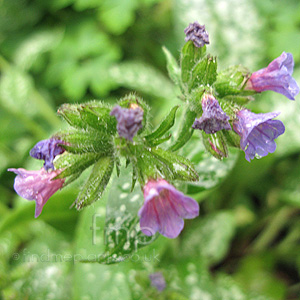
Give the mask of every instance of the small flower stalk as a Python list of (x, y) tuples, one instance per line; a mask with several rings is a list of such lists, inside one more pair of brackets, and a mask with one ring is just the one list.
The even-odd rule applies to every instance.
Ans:
[(203, 130), (206, 134), (212, 134), (224, 129), (227, 130), (231, 130), (231, 127), (229, 123), (229, 118), (220, 106), (218, 102), (213, 96), (214, 95), (206, 94), (202, 99), (202, 106), (203, 114), (199, 119), (195, 119), (195, 121), (192, 127), (195, 129)]
[(184, 228), (184, 219), (191, 219), (196, 218), (199, 214), (199, 205), (195, 200), (185, 195), (165, 180), (163, 179), (158, 180), (149, 180), (144, 187), (144, 198), (145, 200), (143, 205), (139, 211), (140, 223), (141, 230), (145, 235), (150, 236), (154, 235), (157, 231), (166, 237), (171, 238), (176, 238)]
[(271, 62), (267, 67), (257, 71), (252, 74), (246, 85), (245, 90), (253, 90), (257, 92), (261, 92), (269, 90), (279, 93), (285, 96), (291, 100), (295, 100), (295, 96), (299, 93), (299, 87), (296, 81), (292, 76), (294, 66), (294, 62), (292, 54), (290, 53), (283, 52), (280, 56)]
[(256, 114), (246, 109), (237, 112), (237, 119), (234, 121), (233, 126), (234, 131), (241, 137), (240, 145), (241, 149), (245, 152), (245, 157), (249, 162), (257, 156), (260, 157), (264, 157), (269, 153), (273, 153), (276, 148), (276, 144), (274, 140), (285, 132), (285, 128), (282, 122), (278, 120), (273, 120), (281, 113), (276, 112)]
[(43, 168), (37, 171), (29, 171), (21, 168), (17, 169), (11, 168), (7, 171), (13, 172), (17, 175), (14, 184), (14, 188), (18, 195), (28, 200), (32, 200), (36, 201), (35, 218), (37, 218), (41, 213), (44, 206), (50, 197), (60, 189), (62, 188), (64, 183), (65, 179), (53, 179), (60, 174), (61, 170), (59, 170), (48, 172)]

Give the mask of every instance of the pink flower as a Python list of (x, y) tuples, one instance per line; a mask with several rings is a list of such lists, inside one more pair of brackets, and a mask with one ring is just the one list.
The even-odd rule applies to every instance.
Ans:
[(169, 238), (174, 238), (178, 236), (184, 227), (184, 223), (183, 219), (191, 219), (197, 217), (199, 214), (199, 204), (193, 199), (184, 195), (183, 193), (179, 191), (165, 180), (161, 179), (159, 180), (149, 180), (144, 187), (144, 195), (145, 201), (138, 214), (140, 218), (140, 224), (141, 230), (145, 235), (150, 236), (154, 235), (157, 231), (161, 234)]
[(51, 180), (61, 173), (61, 170), (58, 170), (50, 172), (49, 173), (43, 168), (37, 171), (29, 171), (22, 168), (16, 169), (12, 168), (7, 171), (13, 172), (17, 175), (14, 184), (14, 188), (18, 195), (28, 200), (35, 200), (36, 202), (35, 216), (36, 218), (41, 214), (43, 207), (50, 197), (58, 190), (63, 186), (65, 179), (59, 179)]

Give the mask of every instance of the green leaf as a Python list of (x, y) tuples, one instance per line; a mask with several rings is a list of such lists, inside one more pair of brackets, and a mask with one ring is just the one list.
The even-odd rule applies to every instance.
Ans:
[(195, 47), (192, 41), (188, 41), (183, 47), (181, 53), (181, 79), (183, 83), (188, 83), (190, 80), (191, 76), (191, 72), (198, 60), (205, 55), (206, 50), (206, 46), (200, 47), (202, 48)]
[(168, 178), (175, 180), (197, 181), (199, 177), (197, 173), (194, 169), (193, 164), (187, 159), (181, 156), (166, 150), (164, 150), (160, 148), (152, 148), (150, 153), (160, 161), (164, 163), (168, 169), (168, 173), (164, 175)]
[(189, 229), (183, 237), (182, 245), (189, 245), (189, 247), (184, 247), (181, 251), (182, 255), (187, 256), (196, 256), (200, 255), (205, 258), (206, 262), (210, 264), (215, 264), (220, 262), (224, 258), (228, 251), (230, 247), (230, 243), (234, 235), (236, 226), (234, 216), (231, 212), (219, 212), (216, 214), (212, 214), (200, 220), (194, 221), (194, 226)]
[(150, 143), (153, 143), (156, 139), (160, 138), (170, 130), (173, 126), (175, 122), (175, 118), (178, 107), (179, 108), (178, 104), (177, 106), (173, 107), (169, 113), (161, 123), (157, 129), (150, 134), (146, 136), (145, 135), (146, 140)]
[(176, 60), (171, 53), (166, 47), (164, 47), (162, 48), (166, 58), (167, 62), (167, 68), (169, 76), (176, 85), (179, 85), (181, 80), (181, 70)]
[(196, 112), (192, 111), (187, 107), (181, 122), (180, 126), (180, 130), (178, 134), (178, 136), (175, 142), (169, 148), (170, 151), (176, 151), (185, 145), (192, 136), (194, 130), (192, 127), (193, 124), (197, 115)]
[(79, 210), (86, 206), (87, 206), (100, 199), (111, 177), (114, 165), (114, 159), (111, 157), (102, 157), (95, 163), (92, 170), (90, 175), (85, 184), (82, 188), (75, 202), (75, 206), (77, 210)]
[(63, 171), (55, 178), (64, 178), (71, 175), (79, 173), (81, 173), (88, 167), (93, 164), (99, 159), (100, 155), (96, 153), (72, 154), (74, 153), (63, 153), (65, 154), (59, 156), (55, 159), (54, 164), (56, 169), (63, 169)]
[(117, 84), (124, 87), (135, 90), (157, 97), (168, 99), (175, 97), (175, 91), (174, 86), (170, 80), (166, 77), (158, 70), (149, 65), (142, 62), (134, 61), (130, 61), (115, 65), (108, 69), (106, 76), (108, 76)]

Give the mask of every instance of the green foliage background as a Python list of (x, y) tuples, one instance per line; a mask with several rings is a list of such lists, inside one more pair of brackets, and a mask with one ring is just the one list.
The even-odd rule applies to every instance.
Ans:
[[(187, 143), (184, 152), (195, 164), (200, 174), (200, 184), (187, 187), (187, 192), (200, 202), (201, 213), (199, 218), (187, 222), (183, 233), (175, 241), (160, 237), (151, 245), (140, 250), (128, 260), (117, 265), (81, 264), (75, 258), (88, 255), (96, 255), (105, 251), (104, 238), (98, 231), (95, 237), (91, 225), (103, 228), (105, 221), (105, 208), (114, 211), (116, 197), (113, 193), (121, 186), (120, 192), (126, 195), (126, 181), (114, 182), (115, 188), (105, 194), (101, 201), (79, 213), (69, 208), (79, 191), (80, 182), (71, 185), (51, 198), (38, 219), (34, 219), (34, 204), (18, 197), (13, 190), (14, 174), (5, 171), (9, 167), (41, 168), (41, 162), (30, 159), (28, 153), (37, 141), (48, 138), (54, 132), (66, 126), (56, 114), (56, 109), (63, 103), (79, 103), (93, 99), (101, 99), (110, 103), (134, 90), (145, 99), (152, 108), (154, 125), (177, 103), (176, 90), (167, 76), (166, 63), (162, 48), (164, 44), (177, 59), (184, 40), (183, 30), (191, 21), (205, 24), (210, 36), (209, 52), (219, 56), (220, 67), (240, 63), (254, 71), (265, 66), (284, 51), (293, 53), (295, 61), (294, 77), (300, 84), (300, 5), (298, 0), (172, 0), (1, 0), (0, 5), (0, 177), (0, 299), (78, 299), (83, 300), (136, 299), (263, 300), (300, 299), (300, 133), (300, 98), (293, 103), (278, 94), (268, 92), (258, 96), (251, 108), (255, 111), (281, 111), (280, 118), (286, 126), (286, 133), (278, 139), (276, 152), (268, 157), (248, 163), (242, 153), (232, 152), (230, 157), (222, 162), (209, 157), (200, 146), (196, 150)], [(167, 280), (167, 288), (162, 294), (150, 286), (148, 274), (161, 270)], [(123, 218), (122, 211), (114, 217)], [(198, 142), (195, 134), (193, 144)]]

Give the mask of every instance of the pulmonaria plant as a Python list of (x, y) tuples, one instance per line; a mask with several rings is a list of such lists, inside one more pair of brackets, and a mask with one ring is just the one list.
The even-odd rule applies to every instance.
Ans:
[[(55, 192), (79, 177), (85, 169), (91, 167), (89, 175), (74, 203), (75, 209), (80, 210), (101, 198), (112, 177), (120, 176), (126, 168), (130, 168), (132, 175), (131, 190), (138, 183), (144, 195), (144, 201), (136, 209), (136, 215), (127, 219), (128, 230), (136, 229), (145, 238), (156, 237), (159, 233), (169, 238), (176, 238), (184, 229), (184, 219), (198, 218), (199, 206), (197, 201), (183, 193), (173, 185), (180, 183), (180, 187), (188, 187), (191, 182), (197, 182), (202, 175), (196, 171), (194, 165), (183, 155), (181, 150), (194, 134), (203, 141), (204, 146), (209, 153), (221, 160), (228, 157), (228, 147), (236, 147), (244, 151), (247, 160), (263, 157), (276, 150), (275, 139), (284, 133), (285, 127), (281, 121), (277, 119), (279, 112), (254, 113), (246, 108), (247, 103), (254, 100), (255, 94), (270, 90), (283, 94), (291, 100), (299, 93), (299, 88), (292, 76), (294, 63), (292, 55), (284, 52), (264, 69), (252, 73), (240, 65), (217, 71), (217, 58), (206, 53), (206, 46), (210, 42), (204, 25), (194, 22), (185, 29), (186, 41), (181, 50), (180, 65), (168, 50), (164, 48), (170, 77), (179, 88), (183, 107), (181, 121), (174, 134), (174, 124), (179, 106), (174, 106), (155, 129), (149, 122), (149, 106), (136, 94), (127, 95), (112, 106), (99, 101), (93, 101), (82, 104), (64, 104), (58, 109), (58, 113), (71, 126), (67, 129), (56, 133), (52, 138), (38, 142), (30, 152), (31, 157), (44, 160), (44, 165), (40, 171), (29, 171), (22, 169), (8, 169), (17, 174), (14, 187), (18, 194), (27, 199), (36, 201), (36, 217), (40, 214), (44, 205)], [(121, 246), (107, 249), (106, 256), (115, 254), (118, 249), (128, 249), (127, 243), (133, 243), (131, 239)], [(194, 154), (200, 156), (197, 147)], [(122, 227), (123, 223), (114, 225)]]

